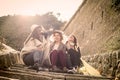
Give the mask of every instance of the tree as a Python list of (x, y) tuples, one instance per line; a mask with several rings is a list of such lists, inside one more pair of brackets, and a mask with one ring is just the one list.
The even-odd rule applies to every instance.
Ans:
[(58, 21), (57, 17), (56, 17), (51, 13), (53, 12), (49, 12), (43, 15), (29, 16), (23, 16), (19, 15), (9, 16), (11, 15), (0, 17), (0, 36), (3, 36), (6, 40), (6, 44), (12, 47), (17, 50), (21, 50), (22, 46), (23, 48), (23, 43), (30, 32), (30, 28), (32, 24), (35, 24), (42, 25), (46, 28), (44, 29), (49, 29), (51, 28), (56, 29), (60, 29), (60, 27), (64, 26), (64, 22), (60, 21)]

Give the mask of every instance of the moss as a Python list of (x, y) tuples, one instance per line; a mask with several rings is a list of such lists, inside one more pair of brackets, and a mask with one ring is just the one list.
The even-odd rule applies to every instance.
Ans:
[(110, 7), (115, 8), (115, 11), (120, 11), (120, 0), (112, 0), (112, 6)]
[(105, 44), (106, 49), (111, 50), (116, 50), (120, 49), (120, 37), (118, 36), (116, 37), (114, 37)]
[(0, 41), (0, 51), (4, 49), (4, 47), (1, 43)]

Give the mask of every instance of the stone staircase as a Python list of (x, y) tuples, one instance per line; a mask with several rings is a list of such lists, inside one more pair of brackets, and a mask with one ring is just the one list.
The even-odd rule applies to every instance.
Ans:
[(41, 71), (37, 72), (34, 70), (29, 69), (25, 66), (21, 64), (20, 63), (19, 52), (11, 49), (12, 48), (8, 47), (6, 48), (8, 49), (2, 52), (0, 52), (0, 80), (112, 80), (112, 78), (104, 77), (91, 76), (79, 74), (72, 74), (64, 73), (60, 73), (45, 71)]
[(34, 70), (28, 69), (27, 67), (19, 65), (20, 66), (13, 66), (9, 68), (4, 70), (0, 70), (0, 80), (112, 80), (112, 78), (102, 77), (90, 76), (78, 74), (74, 74), (62, 73), (51, 72), (45, 71), (41, 71), (37, 72)]

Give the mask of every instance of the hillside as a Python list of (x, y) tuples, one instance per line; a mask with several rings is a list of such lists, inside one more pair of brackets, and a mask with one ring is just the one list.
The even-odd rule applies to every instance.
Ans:
[(64, 27), (64, 23), (66, 22), (59, 21), (52, 13), (53, 12), (49, 12), (47, 13), (42, 15), (30, 16), (15, 15), (11, 16), (12, 15), (4, 16), (0, 17), (0, 37), (1, 35), (4, 39), (5, 37), (6, 43), (6, 44), (10, 46), (15, 49), (20, 51), (23, 46), (23, 43), (28, 35), (29, 35), (30, 31), (31, 24), (32, 25), (34, 24), (43, 25), (46, 30), (47, 28), (47, 30), (51, 28), (56, 29), (60, 29), (63, 25)]

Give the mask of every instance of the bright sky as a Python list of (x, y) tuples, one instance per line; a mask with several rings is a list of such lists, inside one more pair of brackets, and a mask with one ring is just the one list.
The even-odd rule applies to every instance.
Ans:
[(55, 13), (56, 15), (56, 13), (60, 13), (61, 14), (60, 19), (65, 20), (67, 20), (68, 21), (72, 16), (78, 8), (82, 2), (84, 0), (0, 0), (0, 16), (11, 14), (10, 15), (18, 14), (27, 15), (33, 15), (38, 14), (42, 15), (43, 14), (51, 11)]

